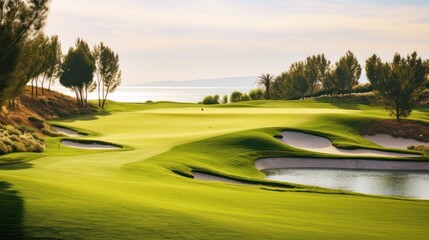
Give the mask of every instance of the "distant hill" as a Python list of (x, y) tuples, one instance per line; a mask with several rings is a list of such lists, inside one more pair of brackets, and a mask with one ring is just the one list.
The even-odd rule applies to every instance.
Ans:
[(246, 88), (250, 88), (254, 86), (259, 78), (256, 76), (251, 76), (249, 77), (232, 77), (212, 79), (187, 80), (183, 81), (163, 81), (153, 82), (145, 84), (139, 86), (154, 87), (227, 87)]

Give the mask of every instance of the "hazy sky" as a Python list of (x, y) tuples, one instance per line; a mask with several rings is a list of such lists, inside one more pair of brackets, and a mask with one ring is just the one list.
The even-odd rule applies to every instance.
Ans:
[(424, 58), (429, 58), (429, 0), (417, 1), (384, 0), (380, 1), (363, 0), (359, 1), (331, 0), (318, 1), (280, 0), (72, 0), (53, 0), (45, 32), (50, 35), (58, 34), (65, 50), (73, 45), (77, 37), (81, 37), (93, 45), (102, 41), (119, 54), (123, 73), (123, 84), (127, 85), (164, 80), (188, 80), (192, 79), (258, 75), (262, 73), (279, 73), (287, 69), (292, 62), (305, 59), (308, 55), (324, 53), (333, 63), (348, 50), (353, 50), (362, 64), (373, 52), (379, 55), (385, 60), (391, 60), (394, 52), (407, 54), (415, 50)]

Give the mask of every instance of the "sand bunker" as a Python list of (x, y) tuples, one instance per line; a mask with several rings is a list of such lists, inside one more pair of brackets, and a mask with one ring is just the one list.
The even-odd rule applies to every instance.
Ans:
[(277, 157), (279, 158), (265, 158), (259, 159), (255, 162), (255, 166), (258, 170), (282, 168), (311, 168), (334, 169), (350, 169), (373, 170), (406, 170), (425, 171), (429, 170), (429, 162), (417, 161), (390, 161), (376, 160), (354, 159), (332, 159), (310, 158)]
[(194, 177), (194, 179), (207, 181), (211, 181), (220, 182), (237, 184), (244, 185), (253, 185), (249, 183), (246, 183), (230, 179), (205, 173), (193, 171), (192, 173)]
[(58, 132), (64, 134), (68, 136), (74, 136), (72, 137), (79, 136), (85, 136), (85, 134), (82, 134), (74, 130), (67, 128), (56, 126), (52, 126), (52, 130), (53, 129)]
[(99, 142), (85, 141), (86, 142), (81, 141), (63, 140), (60, 142), (65, 146), (69, 147), (85, 149), (98, 150), (108, 150), (121, 149), (121, 147), (119, 146), (114, 145), (106, 143)]
[(413, 146), (422, 145), (429, 145), (429, 143), (427, 142), (423, 142), (412, 139), (398, 138), (396, 138), (387, 134), (377, 134), (375, 135), (364, 135), (363, 137), (370, 141), (371, 141), (383, 147), (396, 148), (403, 149), (407, 149), (408, 146), (415, 145)]
[(410, 154), (390, 152), (381, 151), (377, 150), (363, 149), (353, 149), (355, 150), (339, 149), (334, 147), (329, 139), (305, 133), (301, 132), (293, 131), (285, 131), (281, 133), (284, 138), (278, 139), (282, 142), (293, 147), (298, 148), (304, 149), (310, 151), (329, 154), (350, 155), (366, 156), (370, 156), (397, 157), (417, 157), (421, 155), (415, 154)]

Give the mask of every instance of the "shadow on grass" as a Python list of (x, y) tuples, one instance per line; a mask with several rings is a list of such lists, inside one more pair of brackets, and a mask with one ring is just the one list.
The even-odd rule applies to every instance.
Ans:
[(22, 198), (18, 194), (18, 192), (10, 189), (13, 186), (9, 183), (4, 181), (0, 181), (0, 239), (16, 240), (25, 239), (24, 234), (23, 228), (24, 208), (24, 202)]
[(17, 170), (28, 169), (33, 167), (33, 164), (27, 162), (19, 163), (12, 163), (14, 162), (6, 163), (1, 163), (0, 161), (0, 170)]
[(355, 110), (360, 110), (360, 105), (363, 104), (368, 104), (367, 102), (359, 101), (353, 101), (347, 98), (343, 99), (337, 97), (327, 98), (322, 97), (320, 98), (314, 98), (316, 102), (326, 103), (342, 109)]
[(80, 115), (72, 116), (59, 119), (63, 122), (67, 122), (84, 121), (89, 121), (96, 120), (101, 116), (108, 116), (112, 114), (108, 112), (100, 112), (100, 113), (84, 115)]

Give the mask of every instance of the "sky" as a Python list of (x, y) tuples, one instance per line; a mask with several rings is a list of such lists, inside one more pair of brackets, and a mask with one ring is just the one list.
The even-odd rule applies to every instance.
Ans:
[(350, 1), (340, 0), (307, 1), (293, 0), (72, 0), (52, 0), (45, 33), (49, 35), (58, 35), (62, 43), (64, 53), (80, 36), (92, 46), (102, 41), (120, 55), (123, 85), (137, 85), (155, 81), (204, 79), (228, 77), (255, 76), (265, 73), (278, 74), (288, 69), (291, 63), (305, 59), (309, 55), (323, 53), (334, 63), (349, 50), (353, 51), (362, 65), (374, 52), (386, 61), (391, 60), (395, 52), (405, 55), (415, 51), (424, 59), (429, 58), (429, 0), (422, 1), (416, 0), (371, 0)]

